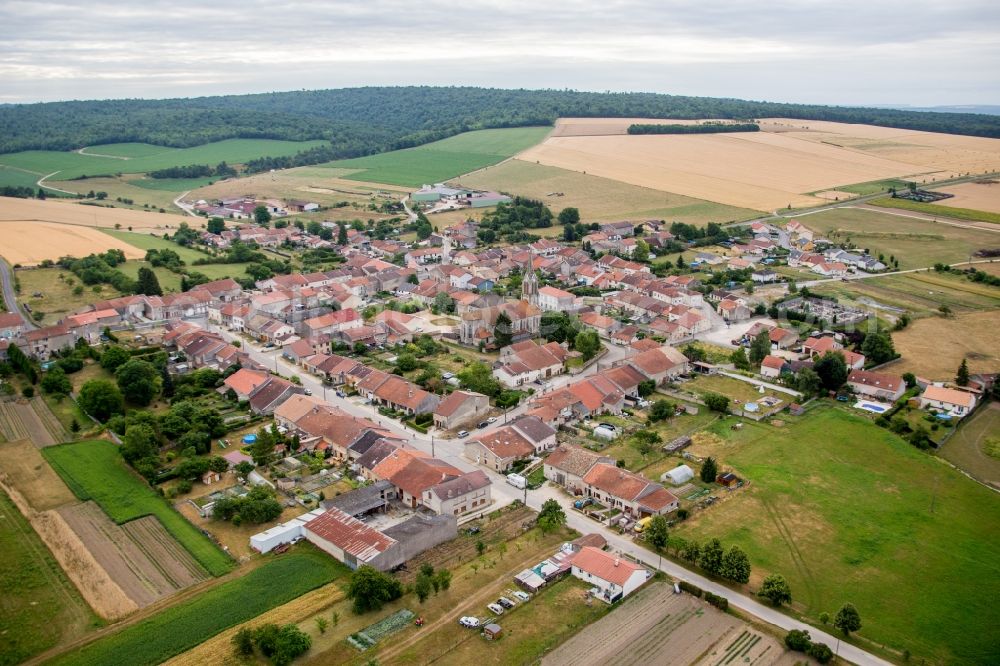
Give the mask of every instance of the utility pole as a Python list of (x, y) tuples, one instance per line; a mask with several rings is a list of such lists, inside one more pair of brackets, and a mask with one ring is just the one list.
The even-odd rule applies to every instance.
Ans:
[(431, 434), (432, 455), (432, 457), (435, 457), (435, 447), (434, 436), (435, 435)]

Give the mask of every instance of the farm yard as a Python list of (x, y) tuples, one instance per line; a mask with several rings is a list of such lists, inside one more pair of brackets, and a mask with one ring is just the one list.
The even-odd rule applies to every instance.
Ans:
[(10, 264), (34, 265), (46, 259), (55, 260), (64, 255), (84, 256), (94, 252), (101, 252), (111, 249), (123, 250), (127, 259), (141, 259), (145, 253), (130, 245), (109, 237), (92, 227), (34, 221), (0, 221), (0, 233), (4, 238), (4, 242), (0, 248), (0, 253)]
[(572, 666), (583, 663), (597, 663), (618, 666), (639, 666), (658, 662), (669, 655), (669, 663), (710, 665), (747, 662), (761, 666), (794, 664), (796, 660), (774, 638), (762, 634), (733, 616), (726, 614), (687, 594), (675, 595), (671, 585), (654, 582), (626, 601), (615, 612), (598, 620), (544, 657), (541, 662), (542, 666)]
[(309, 546), (301, 545), (294, 552), (266, 562), (240, 578), (229, 580), (181, 604), (173, 606), (119, 631), (52, 660), (52, 664), (79, 666), (114, 664), (152, 665), (161, 663), (199, 644), (226, 629), (246, 621), (329, 583), (344, 575), (347, 569), (327, 555)]
[(753, 565), (752, 588), (768, 573), (781, 573), (791, 584), (794, 610), (815, 621), (821, 612), (835, 613), (843, 602), (854, 602), (865, 621), (860, 637), (935, 663), (982, 663), (996, 656), (996, 610), (990, 600), (1000, 592), (995, 553), (1000, 544), (1000, 513), (991, 491), (947, 467), (865, 418), (837, 406), (819, 405), (800, 418), (786, 417), (784, 427), (747, 423), (738, 431), (731, 430), (731, 417), (710, 426), (708, 438), (698, 437), (689, 450), (697, 456), (717, 455), (721, 465), (751, 482), (736, 495), (726, 497), (709, 511), (699, 512), (673, 531), (679, 537), (701, 540), (717, 536), (725, 545), (740, 545)]
[(156, 516), (169, 533), (213, 576), (219, 576), (232, 568), (233, 561), (170, 506), (130, 470), (126, 468), (115, 445), (105, 440), (92, 440), (52, 447), (42, 450), (46, 459), (80, 500), (94, 500), (114, 522), (121, 524), (148, 515)]
[[(808, 207), (822, 204), (826, 199), (809, 194), (855, 184), (893, 178), (942, 179), (969, 172), (980, 173), (1000, 170), (1000, 142), (989, 139), (900, 130), (834, 123), (820, 123), (780, 119), (762, 122), (762, 132), (689, 135), (622, 135), (598, 130), (595, 119), (579, 121), (590, 127), (579, 132), (562, 128), (568, 121), (561, 119), (552, 135), (542, 143), (517, 155), (518, 159), (743, 208), (765, 211), (788, 207)], [(617, 133), (623, 122), (611, 122)]]
[(417, 147), (353, 159), (333, 161), (322, 165), (339, 171), (337, 175), (347, 179), (417, 188), (424, 184), (441, 182), (498, 163), (539, 142), (551, 131), (551, 127), (524, 127), (519, 128), (480, 130), (461, 134)]
[(939, 455), (977, 479), (994, 487), (1000, 489), (1000, 404), (994, 401), (980, 407), (971, 418), (964, 419), (956, 432), (939, 450)]
[(711, 222), (725, 222), (742, 220), (758, 215), (755, 211), (711, 202), (571, 170), (539, 164), (519, 159), (514, 159), (454, 179), (455, 183), (471, 188), (495, 190), (541, 200), (556, 211), (566, 207), (578, 207), (584, 220), (629, 219), (659, 218), (701, 225)]

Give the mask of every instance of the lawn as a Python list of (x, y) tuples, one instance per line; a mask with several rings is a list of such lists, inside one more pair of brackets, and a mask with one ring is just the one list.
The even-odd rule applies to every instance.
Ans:
[(965, 208), (938, 205), (913, 201), (905, 199), (887, 197), (870, 201), (871, 205), (883, 207), (900, 209), (922, 213), (930, 216), (963, 220), (996, 223), (1000, 223), (1000, 213), (991, 212)]
[(731, 402), (731, 407), (748, 402), (755, 402), (765, 396), (773, 396), (786, 403), (795, 400), (793, 396), (767, 388), (764, 393), (759, 392), (757, 387), (747, 382), (721, 375), (698, 375), (694, 379), (680, 384), (680, 390), (695, 394), (699, 397), (708, 392), (713, 392), (729, 397)]
[(19, 663), (62, 642), (75, 639), (99, 622), (32, 528), (6, 494), (0, 492), (0, 588), (3, 592), (3, 601), (0, 605), (0, 665), (5, 666)]
[(112, 520), (120, 524), (147, 515), (155, 515), (171, 535), (175, 538), (214, 576), (222, 575), (233, 567), (233, 561), (163, 500), (139, 477), (126, 467), (115, 445), (105, 440), (93, 440), (45, 448), (43, 452), (45, 458), (79, 499), (96, 501)]
[(541, 141), (551, 129), (550, 127), (525, 127), (519, 128), (481, 130), (462, 134), (439, 141), (412, 148), (359, 158), (329, 162), (322, 166), (342, 170), (354, 169), (354, 172), (344, 171), (339, 175), (347, 179), (413, 187), (445, 181), (463, 174), (495, 164)]
[(954, 464), (979, 480), (1000, 488), (1000, 452), (995, 451), (1000, 442), (1000, 403), (994, 401), (979, 408), (971, 418), (963, 419), (957, 431), (940, 449), (940, 456)]
[(905, 189), (909, 186), (906, 181), (895, 179), (889, 179), (836, 187), (835, 189), (860, 195), (867, 195), (876, 194), (880, 192), (888, 192), (889, 188), (894, 187), (900, 190)]
[(711, 434), (724, 445), (714, 448), (723, 465), (750, 481), (750, 486), (705, 512), (700, 512), (674, 531), (680, 537), (700, 539), (719, 537), (725, 545), (736, 544), (746, 551), (754, 568), (750, 584), (755, 588), (766, 573), (780, 573), (788, 579), (794, 599), (793, 608), (815, 623), (822, 611), (833, 615), (844, 601), (856, 604), (864, 624), (860, 636), (932, 663), (996, 663), (1000, 655), (999, 612), (994, 601), (1000, 594), (1000, 506), (994, 493), (848, 409), (823, 403), (801, 419), (787, 419), (784, 428), (746, 422), (741, 430), (732, 431), (732, 417), (710, 427)]
[(101, 230), (111, 236), (143, 250), (156, 249), (169, 249), (177, 253), (182, 260), (189, 264), (199, 259), (204, 259), (209, 257), (208, 253), (180, 245), (170, 240), (148, 233), (138, 233), (105, 229)]
[(965, 261), (978, 249), (995, 247), (997, 243), (996, 234), (987, 230), (959, 227), (860, 208), (842, 207), (800, 217), (799, 221), (807, 227), (838, 242), (849, 240), (862, 248), (868, 248), (873, 255), (883, 254), (887, 258), (894, 256), (898, 259), (901, 269), (930, 267), (939, 262), (950, 264)]
[(244, 576), (224, 583), (187, 602), (169, 608), (147, 619), (132, 625), (115, 634), (67, 654), (49, 663), (78, 666), (113, 664), (146, 665), (158, 664), (195, 646), (228, 628), (246, 621), (345, 575), (348, 569), (328, 555), (307, 545), (297, 546), (294, 553), (279, 556)]
[(180, 291), (181, 281), (181, 275), (175, 273), (164, 267), (153, 267), (148, 262), (140, 260), (129, 260), (117, 268), (133, 279), (137, 279), (139, 268), (144, 267), (151, 268), (156, 275), (159, 283), (164, 293)]
[(60, 318), (76, 311), (98, 300), (116, 298), (122, 294), (109, 285), (84, 286), (82, 293), (74, 295), (74, 288), (81, 285), (78, 278), (68, 271), (58, 268), (39, 268), (33, 269), (16, 270), (15, 275), (21, 286), (19, 300), (29, 305), (33, 312), (44, 312), (43, 324), (54, 323)]
[(11, 166), (42, 175), (59, 172), (52, 180), (70, 180), (84, 176), (94, 176), (124, 173), (142, 173), (177, 166), (201, 164), (215, 165), (222, 161), (232, 164), (242, 164), (252, 159), (267, 156), (277, 157), (290, 155), (317, 146), (326, 145), (325, 141), (309, 141), (299, 142), (262, 139), (232, 139), (189, 148), (172, 150), (164, 148), (158, 152), (122, 159), (59, 151), (29, 151), (0, 155), (0, 164)]

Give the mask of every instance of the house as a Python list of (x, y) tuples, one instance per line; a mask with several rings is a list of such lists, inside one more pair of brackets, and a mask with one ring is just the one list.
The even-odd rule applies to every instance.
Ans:
[(583, 478), (584, 494), (610, 508), (617, 508), (628, 517), (639, 518), (651, 515), (660, 515), (675, 511), (678, 507), (678, 499), (659, 484), (651, 482), (639, 475), (607, 463), (596, 463)]
[(767, 355), (762, 361), (760, 368), (760, 373), (762, 377), (773, 379), (779, 377), (786, 362), (785, 359), (777, 356)]
[(775, 327), (768, 331), (772, 349), (776, 350), (787, 349), (793, 346), (798, 341), (798, 336), (796, 332), (792, 330), (784, 329), (780, 327)]
[(19, 313), (13, 312), (0, 312), (0, 338), (10, 339), (18, 337), (25, 330), (24, 321)]
[(371, 470), (371, 476), (376, 479), (388, 481), (397, 489), (397, 496), (408, 508), (415, 508), (423, 502), (424, 493), (434, 486), (462, 476), (462, 472), (451, 465), (417, 450), (397, 447), (375, 465)]
[(542, 452), (554, 448), (556, 444), (556, 431), (537, 417), (530, 415), (520, 417), (509, 424), (502, 426), (465, 443), (464, 456), (472, 462), (505, 474), (517, 460), (529, 458)]
[(776, 272), (770, 269), (761, 269), (754, 271), (751, 275), (752, 282), (763, 284), (778, 281), (778, 276)]
[(614, 459), (578, 446), (566, 444), (558, 446), (543, 462), (543, 472), (546, 479), (564, 487), (570, 492), (578, 495), (584, 492), (583, 476), (597, 463), (614, 464)]
[(571, 293), (551, 286), (546, 286), (538, 288), (538, 305), (542, 311), (558, 311), (567, 312), (575, 309), (575, 301), (576, 297)]
[(570, 353), (558, 343), (552, 341), (541, 346), (530, 339), (507, 346), (501, 350), (500, 360), (493, 370), (494, 376), (507, 387), (514, 388), (533, 381), (554, 376), (563, 373), (564, 363)]
[(453, 515), (458, 517), (468, 513), (479, 513), (491, 504), (491, 482), (484, 471), (476, 470), (445, 481), (425, 490), (422, 502), (423, 506), (440, 515)]
[(970, 392), (941, 386), (927, 385), (920, 397), (920, 407), (924, 409), (928, 408), (943, 411), (955, 417), (961, 418), (969, 414), (976, 406), (976, 395)]
[(620, 329), (622, 325), (618, 320), (592, 312), (580, 314), (579, 319), (583, 324), (596, 330), (601, 337), (608, 338), (611, 334)]
[(424, 390), (414, 384), (395, 375), (391, 375), (371, 393), (371, 398), (375, 403), (384, 405), (410, 415), (422, 414), (432, 412), (436, 409), (440, 401), (440, 397)]
[(630, 561), (622, 559), (616, 555), (591, 546), (585, 546), (571, 559), (572, 565), (571, 572), (574, 577), (594, 585), (591, 595), (609, 604), (619, 601), (639, 588), (651, 577), (652, 573), (643, 567)]
[(445, 398), (438, 404), (433, 413), (435, 427), (447, 430), (457, 428), (465, 424), (477, 422), (490, 411), (489, 398), (484, 395), (470, 391), (456, 390)]
[(686, 374), (689, 370), (689, 363), (687, 357), (677, 349), (669, 346), (664, 346), (642, 352), (628, 360), (629, 364), (658, 385), (679, 375)]
[(844, 347), (832, 337), (828, 336), (822, 337), (809, 337), (803, 344), (802, 351), (810, 358), (822, 357), (825, 353), (840, 350)]
[(719, 473), (716, 479), (716, 483), (730, 489), (735, 488), (739, 485), (740, 479), (734, 474), (730, 472)]
[(265, 371), (259, 371), (246, 368), (242, 368), (231, 375), (224, 380), (223, 385), (227, 391), (232, 388), (239, 400), (246, 400), (260, 387), (269, 381), (270, 377), (269, 373)]
[(749, 308), (733, 300), (722, 300), (718, 306), (718, 311), (726, 322), (733, 322), (744, 321), (750, 318), (752, 313)]
[(894, 402), (900, 398), (905, 391), (905, 382), (901, 377), (887, 373), (873, 372), (855, 369), (850, 372), (847, 379), (847, 385), (857, 395), (888, 402)]

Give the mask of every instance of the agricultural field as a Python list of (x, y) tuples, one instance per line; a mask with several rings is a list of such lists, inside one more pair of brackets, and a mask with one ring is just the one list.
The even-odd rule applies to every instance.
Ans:
[(214, 177), (205, 177), (203, 178), (191, 178), (157, 179), (149, 178), (133, 179), (126, 182), (130, 185), (148, 190), (176, 193), (185, 192), (212, 184), (219, 179)]
[(3, 572), (3, 602), (0, 606), (0, 664), (7, 666), (20, 663), (61, 643), (74, 640), (99, 624), (98, 619), (63, 572), (47, 548), (7, 495), (0, 491), (0, 568)]
[(344, 575), (348, 570), (328, 555), (309, 546), (298, 546), (294, 552), (268, 561), (244, 576), (225, 582), (182, 604), (178, 604), (109, 636), (54, 659), (51, 664), (79, 666), (113, 664), (151, 665), (160, 663), (197, 645), (228, 628), (256, 617), (262, 613), (303, 595)]
[(41, 397), (36, 397), (26, 401), (8, 402), (0, 402), (0, 433), (6, 441), (28, 439), (37, 447), (49, 446), (65, 441), (68, 435), (60, 423), (53, 415)]
[(197, 260), (211, 257), (208, 253), (189, 247), (182, 246), (170, 240), (165, 239), (160, 235), (152, 233), (139, 233), (104, 229), (104, 233), (129, 245), (144, 251), (151, 249), (168, 249), (177, 253), (181, 260), (190, 265)]
[(34, 189), (37, 188), (37, 183), (39, 177), (34, 173), (10, 167), (0, 165), (0, 187), (25, 187)]
[(735, 663), (749, 663), (767, 666), (778, 664), (790, 666), (797, 661), (774, 638), (764, 635), (746, 623), (686, 594), (674, 595), (672, 586), (662, 583), (653, 583), (626, 600), (618, 609), (597, 621), (542, 658), (541, 666), (573, 666), (583, 663), (596, 663), (620, 666), (641, 666), (656, 662), (664, 655), (669, 655), (670, 663), (708, 665)]
[(125, 466), (115, 445), (102, 439), (45, 448), (43, 455), (79, 499), (96, 501), (112, 520), (120, 524), (148, 515), (156, 516), (169, 533), (213, 576), (219, 576), (232, 568), (233, 561), (220, 550), (153, 491), (148, 485)]
[(129, 259), (142, 258), (145, 253), (126, 243), (109, 238), (96, 228), (36, 221), (0, 221), (0, 232), (5, 240), (0, 249), (0, 253), (10, 264), (35, 265), (46, 259), (55, 260), (64, 255), (84, 256), (94, 252), (101, 252), (111, 249), (121, 249)]
[(727, 205), (763, 211), (821, 205), (826, 199), (810, 194), (833, 190), (853, 184), (912, 177), (922, 183), (966, 174), (1000, 171), (1000, 140), (908, 131), (846, 124), (776, 119), (762, 122), (762, 132), (690, 135), (649, 135), (633, 136), (618, 134), (623, 121), (611, 121), (612, 128), (599, 129), (595, 118), (580, 121), (590, 127), (579, 131), (564, 128), (568, 121), (561, 118), (552, 134), (542, 143), (516, 155), (520, 159)]
[(327, 143), (323, 141), (309, 141), (299, 142), (262, 139), (231, 139), (184, 149), (174, 149), (143, 144), (120, 144), (90, 147), (83, 152), (27, 151), (0, 156), (0, 163), (35, 173), (41, 176), (55, 173), (50, 180), (64, 181), (87, 176), (97, 176), (123, 173), (140, 174), (169, 167), (202, 164), (215, 165), (225, 160), (231, 165), (241, 164), (253, 159), (266, 156), (276, 157), (290, 155)]
[(822, 611), (834, 614), (844, 601), (856, 604), (864, 624), (859, 637), (933, 663), (984, 663), (996, 660), (1000, 648), (994, 628), (1000, 620), (993, 600), (1000, 592), (995, 553), (1000, 545), (1000, 508), (992, 492), (849, 409), (824, 403), (813, 407), (804, 418), (784, 417), (784, 427), (746, 422), (740, 430), (731, 430), (732, 417), (716, 423), (689, 448), (695, 456), (717, 455), (721, 464), (751, 483), (707, 510), (699, 512), (673, 531), (676, 536), (701, 540), (717, 536), (725, 545), (740, 545), (754, 566), (750, 587), (756, 587), (767, 573), (782, 573), (790, 583), (793, 597), (792, 609), (815, 622)]
[(192, 223), (194, 218), (171, 214), (127, 209), (50, 200), (0, 198), (0, 222), (43, 222), (99, 228), (117, 228), (131, 230), (156, 230), (161, 234), (165, 231), (175, 229), (183, 222)]
[(465, 133), (417, 147), (353, 159), (335, 161), (323, 165), (339, 170), (339, 175), (349, 180), (357, 180), (416, 188), (422, 185), (440, 182), (498, 163), (541, 141), (552, 128), (546, 127), (517, 128), (481, 130)]
[(933, 190), (954, 194), (954, 197), (937, 202), (938, 206), (972, 209), (1000, 214), (1000, 183), (992, 179), (978, 182), (969, 182), (937, 188)]
[[(940, 217), (973, 222), (982, 222), (996, 224), (1000, 224), (1000, 212), (992, 212), (962, 207), (958, 207), (958, 202), (952, 206), (943, 205), (939, 203), (925, 203), (899, 198), (883, 197), (868, 202), (874, 206), (906, 210), (921, 214), (926, 217), (936, 218)], [(948, 199), (942, 201), (954, 201)]]
[(902, 269), (930, 267), (939, 262), (952, 264), (967, 261), (976, 250), (997, 247), (1000, 243), (1000, 234), (988, 230), (957, 226), (864, 208), (841, 207), (799, 217), (798, 221), (817, 233), (839, 242), (849, 240), (862, 248), (867, 248), (873, 255), (896, 256)]
[(949, 318), (929, 317), (912, 322), (905, 330), (893, 333), (895, 348), (903, 357), (886, 369), (897, 374), (907, 372), (937, 380), (953, 380), (958, 367), (963, 359), (967, 360), (970, 372), (1000, 372), (1000, 351), (998, 351), (996, 330), (1000, 330), (1000, 311), (993, 311), (961, 314)]
[[(101, 177), (59, 182), (58, 187), (64, 191), (74, 192), (86, 196), (90, 191), (99, 192), (106, 192), (108, 196), (105, 202), (118, 208), (128, 210), (151, 211), (156, 212), (161, 208), (176, 214), (182, 213), (172, 202), (183, 190), (177, 192), (164, 189), (142, 187), (140, 183), (158, 183), (171, 184), (173, 180), (136, 179), (130, 176), (107, 176)], [(120, 198), (132, 200), (132, 205), (116, 200)]]
[(964, 419), (955, 433), (939, 450), (939, 455), (981, 481), (1000, 489), (1000, 403), (993, 401), (980, 407), (971, 418)]
[[(457, 178), (453, 182), (466, 187), (499, 191), (525, 196), (543, 201), (556, 212), (566, 207), (578, 207), (584, 222), (620, 219), (664, 219), (702, 225), (711, 222), (727, 222), (747, 219), (758, 215), (755, 211), (721, 204), (579, 172), (517, 159), (513, 159)], [(432, 221), (436, 224), (440, 216), (433, 216)]]

